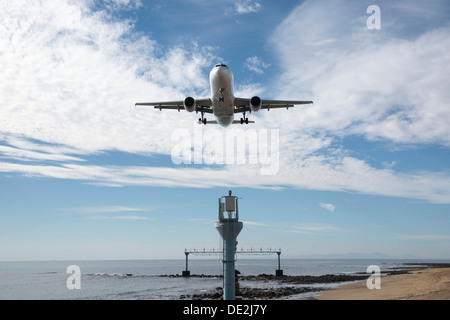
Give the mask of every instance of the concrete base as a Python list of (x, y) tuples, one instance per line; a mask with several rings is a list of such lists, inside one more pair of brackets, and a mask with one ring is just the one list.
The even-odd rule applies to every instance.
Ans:
[(283, 276), (283, 270), (281, 270), (277, 269), (276, 272), (276, 276)]
[(182, 276), (185, 277), (190, 277), (190, 271), (182, 271)]

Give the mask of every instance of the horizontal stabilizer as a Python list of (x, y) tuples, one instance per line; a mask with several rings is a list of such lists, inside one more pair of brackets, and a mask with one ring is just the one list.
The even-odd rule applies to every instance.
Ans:
[[(246, 122), (242, 123), (241, 122), (240, 120), (235, 120), (234, 119), (233, 124), (246, 124)], [(249, 125), (251, 123), (255, 123), (255, 121), (248, 121)]]
[[(247, 124), (245, 122), (243, 123), (239, 120), (234, 120), (232, 124)], [(218, 124), (218, 122), (216, 121), (206, 121), (205, 125), (206, 124)], [(248, 121), (249, 125), (251, 123), (255, 123), (255, 121)], [(205, 124), (201, 121), (198, 121), (198, 124)]]
[(202, 125), (200, 124), (218, 124), (218, 122), (216, 121), (206, 121), (206, 123), (203, 123), (203, 122), (199, 120), (198, 123), (198, 124)]

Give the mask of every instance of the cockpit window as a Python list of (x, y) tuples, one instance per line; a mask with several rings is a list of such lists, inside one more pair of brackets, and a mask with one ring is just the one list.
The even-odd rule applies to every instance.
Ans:
[(228, 66), (224, 64), (218, 64), (214, 67), (224, 67), (228, 68)]

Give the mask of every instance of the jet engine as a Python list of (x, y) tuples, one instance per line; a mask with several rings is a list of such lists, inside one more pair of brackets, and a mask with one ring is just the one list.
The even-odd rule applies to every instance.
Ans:
[(262, 106), (262, 101), (260, 97), (256, 96), (253, 96), (250, 101), (250, 105), (251, 111), (256, 112), (260, 110)]
[(184, 101), (184, 107), (186, 111), (190, 112), (194, 112), (196, 109), (196, 103), (195, 99), (191, 97), (187, 97)]

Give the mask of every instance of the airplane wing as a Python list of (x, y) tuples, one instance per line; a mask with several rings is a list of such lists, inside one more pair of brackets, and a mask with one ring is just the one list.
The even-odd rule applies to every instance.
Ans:
[[(280, 108), (284, 108), (288, 109), (293, 107), (296, 105), (308, 104), (312, 104), (314, 102), (312, 101), (302, 101), (280, 100), (266, 100), (262, 99), (262, 104), (261, 109), (267, 109), (268, 111), (271, 109)], [(239, 113), (246, 112), (250, 111), (250, 99), (239, 98), (235, 98), (235, 113)]]
[[(166, 101), (164, 102), (150, 102), (136, 103), (135, 105), (136, 107), (149, 106), (154, 106), (155, 109), (159, 109), (160, 111), (163, 109), (181, 110), (185, 110), (184, 107), (184, 101)], [(213, 113), (211, 100), (208, 98), (206, 99), (202, 99), (196, 100), (196, 105), (197, 103), (196, 110), (194, 111), (208, 113)]]

